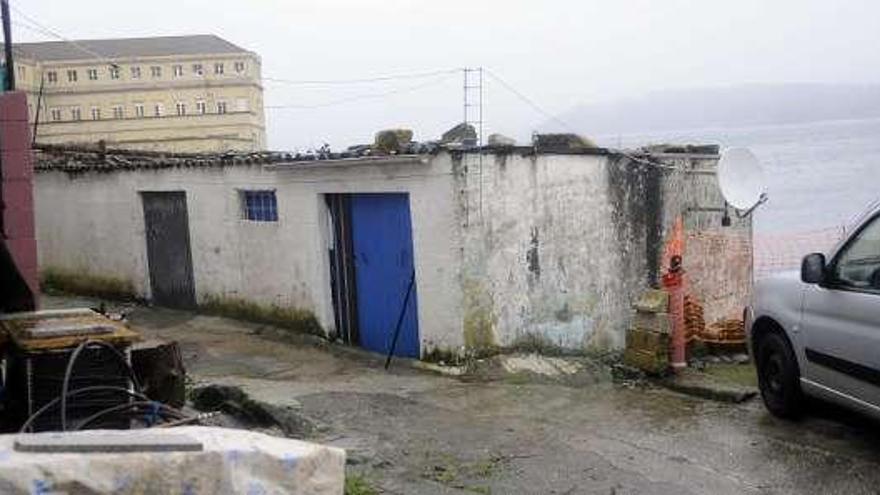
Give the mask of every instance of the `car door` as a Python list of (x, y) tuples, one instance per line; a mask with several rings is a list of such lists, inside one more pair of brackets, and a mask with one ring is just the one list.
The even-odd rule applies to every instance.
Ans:
[(802, 328), (805, 344), (805, 369), (802, 374), (807, 379), (873, 405), (880, 406), (880, 216), (875, 216), (860, 227), (833, 257), (828, 264), (825, 282), (808, 286), (804, 294)]

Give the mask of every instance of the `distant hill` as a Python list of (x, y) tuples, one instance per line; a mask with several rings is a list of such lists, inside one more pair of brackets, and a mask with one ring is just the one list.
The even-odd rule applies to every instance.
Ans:
[(639, 98), (603, 103), (580, 105), (560, 115), (560, 119), (587, 135), (717, 127), (735, 127), (755, 125), (788, 124), (827, 120), (880, 118), (880, 84), (863, 85), (785, 84), (781, 85), (750, 85), (715, 88), (653, 92)]

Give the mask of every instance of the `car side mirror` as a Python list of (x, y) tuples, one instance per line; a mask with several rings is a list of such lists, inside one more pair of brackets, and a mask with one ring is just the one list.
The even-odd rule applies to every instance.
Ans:
[(813, 284), (817, 284), (823, 282), (825, 279), (826, 265), (826, 259), (824, 254), (820, 253), (814, 253), (804, 256), (801, 267), (801, 279), (804, 283)]

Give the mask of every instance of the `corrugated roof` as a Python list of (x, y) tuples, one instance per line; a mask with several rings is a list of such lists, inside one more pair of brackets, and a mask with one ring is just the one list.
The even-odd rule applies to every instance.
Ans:
[(86, 40), (26, 43), (14, 43), (17, 52), (27, 57), (43, 61), (61, 61), (95, 59), (97, 54), (108, 59), (117, 59), (139, 57), (208, 54), (248, 53), (248, 51), (215, 35), (189, 35), (158, 37)]

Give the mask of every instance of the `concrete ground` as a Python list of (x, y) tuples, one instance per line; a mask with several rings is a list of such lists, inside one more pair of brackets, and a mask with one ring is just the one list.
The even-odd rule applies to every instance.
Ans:
[[(294, 406), (321, 426), (311, 440), (347, 448), (350, 475), (383, 493), (688, 494), (776, 494), (877, 493), (880, 481), (880, 437), (876, 423), (830, 407), (817, 407), (817, 413), (798, 423), (777, 420), (766, 413), (759, 400), (733, 405), (698, 399), (651, 387), (630, 387), (605, 381), (578, 387), (527, 383), (520, 380), (469, 381), (426, 373), (401, 360), (386, 373), (379, 356), (299, 337), (286, 344), (261, 336), (266, 329), (259, 325), (183, 312), (135, 307), (129, 315), (130, 324), (148, 336), (179, 340), (190, 375), (197, 381), (241, 386), (255, 399)], [(46, 297), (44, 307), (87, 305), (88, 300)]]

